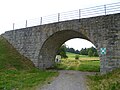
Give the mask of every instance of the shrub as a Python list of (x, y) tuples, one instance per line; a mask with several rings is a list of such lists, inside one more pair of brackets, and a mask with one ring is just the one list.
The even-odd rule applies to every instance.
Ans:
[(89, 50), (88, 55), (90, 57), (94, 56), (93, 55), (93, 54), (92, 50)]
[(75, 58), (77, 61), (79, 59), (79, 55), (76, 55)]

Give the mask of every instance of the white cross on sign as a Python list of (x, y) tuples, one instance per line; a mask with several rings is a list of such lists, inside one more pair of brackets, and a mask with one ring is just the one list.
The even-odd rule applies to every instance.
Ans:
[(106, 48), (100, 48), (100, 51), (101, 55), (105, 55), (106, 53)]

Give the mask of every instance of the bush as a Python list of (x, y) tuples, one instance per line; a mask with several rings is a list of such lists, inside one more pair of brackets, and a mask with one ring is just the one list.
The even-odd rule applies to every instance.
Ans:
[(79, 59), (79, 55), (76, 55), (75, 58), (77, 61)]
[(88, 55), (90, 57), (94, 56), (93, 55), (93, 54), (92, 50), (89, 50)]

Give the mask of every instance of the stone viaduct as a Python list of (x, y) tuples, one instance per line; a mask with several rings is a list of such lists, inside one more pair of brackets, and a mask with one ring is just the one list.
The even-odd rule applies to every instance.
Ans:
[[(15, 30), (8, 31), (1, 35), (7, 39), (9, 43), (13, 45), (20, 53), (26, 57), (27, 57), (34, 63), (36, 67), (41, 68), (47, 68), (51, 67), (54, 63), (55, 57), (58, 50), (63, 43), (70, 39), (76, 38), (80, 38), (85, 39), (93, 43), (96, 47), (98, 51), (100, 59), (100, 71), (103, 73), (113, 70), (115, 68), (119, 68), (120, 66), (120, 14), (113, 14), (109, 15), (106, 15), (88, 18), (79, 19), (73, 20), (64, 21), (48, 24), (31, 27), (24, 28)], [(106, 52), (103, 54), (101, 53), (101, 49), (105, 49)]]

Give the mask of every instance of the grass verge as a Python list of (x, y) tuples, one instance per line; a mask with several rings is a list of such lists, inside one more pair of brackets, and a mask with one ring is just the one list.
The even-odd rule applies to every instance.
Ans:
[(21, 90), (25, 89), (27, 90), (27, 88), (32, 88), (36, 86), (41, 84), (42, 86), (43, 82), (49, 81), (49, 77), (50, 78), (54, 76), (57, 76), (57, 73), (52, 71), (45, 71), (36, 69), (32, 69), (32, 70), (25, 71), (11, 70), (7, 70), (3, 72), (0, 72), (0, 90), (10, 90), (14, 89), (17, 90)]
[(84, 71), (95, 72), (99, 72), (100, 70), (100, 61), (98, 60), (90, 60), (92, 61), (89, 60), (87, 61), (81, 61), (81, 63), (78, 68), (79, 71)]
[(115, 70), (104, 75), (98, 75), (92, 76), (88, 76), (87, 82), (88, 82), (89, 89), (92, 90), (120, 90), (120, 69), (116, 69), (118, 70)]

